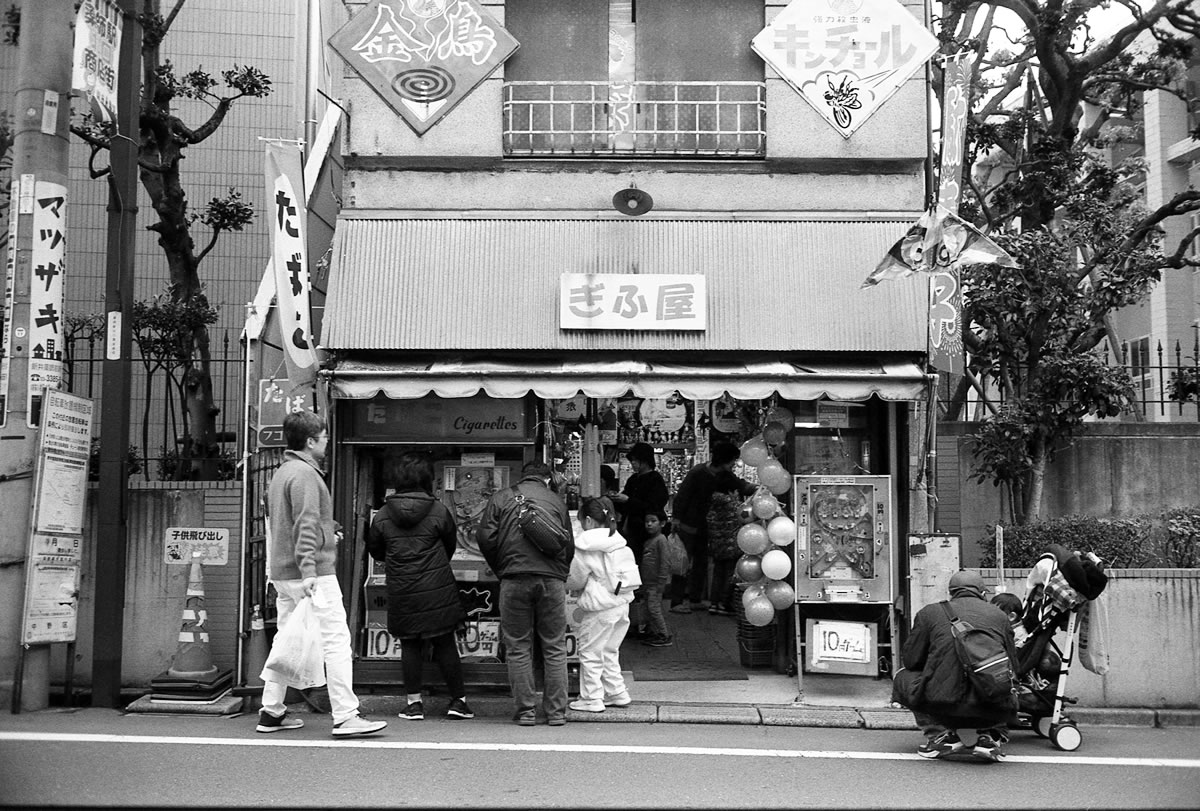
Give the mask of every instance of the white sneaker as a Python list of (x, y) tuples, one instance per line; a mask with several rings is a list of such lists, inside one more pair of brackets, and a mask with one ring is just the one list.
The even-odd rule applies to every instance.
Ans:
[(387, 726), (387, 721), (373, 721), (361, 715), (356, 715), (338, 724), (335, 724), (332, 730), (333, 737), (344, 737), (370, 734), (381, 731)]
[(605, 707), (624, 707), (629, 706), (632, 702), (631, 696), (626, 690), (618, 694), (606, 695), (603, 700)]
[(569, 703), (568, 707), (572, 710), (581, 712), (596, 713), (600, 713), (605, 711), (605, 704), (603, 700), (599, 699), (594, 699), (590, 700), (584, 699), (578, 699)]

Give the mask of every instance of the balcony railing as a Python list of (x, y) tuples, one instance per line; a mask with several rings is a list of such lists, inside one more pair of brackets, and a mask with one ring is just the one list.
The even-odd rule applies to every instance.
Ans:
[(666, 157), (752, 158), (765, 156), (765, 84), (760, 82), (636, 82), (620, 84), (605, 82), (551, 82), (517, 81), (504, 84), (504, 152), (506, 156), (588, 157), (610, 155)]

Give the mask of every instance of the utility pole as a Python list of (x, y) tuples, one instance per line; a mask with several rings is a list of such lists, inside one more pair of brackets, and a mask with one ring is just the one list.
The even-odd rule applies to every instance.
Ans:
[(99, 507), (95, 562), (95, 598), (92, 677), (93, 707), (116, 707), (120, 705), (127, 543), (129, 405), (131, 394), (131, 318), (134, 283), (134, 264), (138, 185), (139, 126), (142, 30), (137, 15), (141, 12), (142, 0), (118, 0), (124, 23), (118, 62), (117, 134), (110, 140), (109, 221), (105, 295), (107, 334), (102, 387)]
[[(43, 377), (34, 380), (30, 373), (31, 357), (41, 359), (32, 346), (36, 319), (56, 318), (56, 349), (62, 351), (62, 302), (46, 312), (32, 312), (33, 284), (43, 282), (33, 276), (35, 184), (50, 183), (68, 187), (70, 95), (73, 43), (71, 23), (75, 15), (73, 0), (39, 0), (25, 3), (21, 17), (17, 87), (11, 112), (14, 124), (12, 179), (19, 181), (10, 202), (10, 216), (17, 224), (16, 234), (10, 229), (12, 307), (6, 314), (8, 377), (7, 391), (0, 391), (4, 401), (4, 426), (0, 431), (0, 691), (8, 707), (14, 691), (21, 695), (20, 709), (36, 710), (48, 707), (50, 646), (32, 645), (21, 659), (18, 654), (23, 632), (25, 580), (30, 529), (34, 459), (38, 428), (29, 424), (38, 418)], [(24, 661), (18, 674), (17, 661)]]

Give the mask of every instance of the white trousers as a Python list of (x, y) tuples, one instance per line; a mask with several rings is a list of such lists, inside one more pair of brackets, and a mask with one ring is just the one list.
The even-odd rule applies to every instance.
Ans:
[(619, 649), (630, 625), (627, 604), (598, 612), (583, 612), (578, 629), (578, 638), (580, 665), (580, 698), (586, 700), (601, 700), (607, 695), (611, 696), (623, 693), (626, 689), (619, 661)]
[[(336, 575), (317, 576), (313, 607), (321, 629), (327, 684), (333, 722), (338, 724), (358, 714), (359, 701), (352, 687), (353, 673), (351, 637), (342, 600), (342, 594)], [(277, 594), (277, 628), (283, 628), (298, 602), (304, 597), (302, 580), (273, 581)], [(287, 687), (284, 683), (264, 680), (262, 708), (276, 716), (282, 715), (287, 709), (284, 702)]]

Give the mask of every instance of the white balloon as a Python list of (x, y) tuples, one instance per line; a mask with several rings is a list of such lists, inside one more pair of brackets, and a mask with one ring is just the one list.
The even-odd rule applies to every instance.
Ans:
[(770, 540), (777, 546), (786, 546), (790, 544), (795, 540), (796, 528), (794, 521), (786, 516), (777, 516), (768, 523), (767, 532)]
[(779, 549), (772, 549), (762, 556), (762, 569), (765, 576), (771, 579), (780, 580), (786, 577), (791, 570), (791, 561), (786, 552)]

